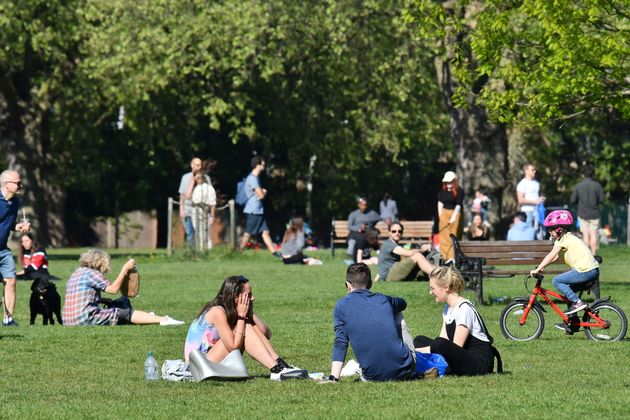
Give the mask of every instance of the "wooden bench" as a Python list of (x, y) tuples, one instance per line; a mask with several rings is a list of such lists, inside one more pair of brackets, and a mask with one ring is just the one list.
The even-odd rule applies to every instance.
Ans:
[[(418, 244), (431, 242), (434, 221), (400, 221), (404, 228), (403, 236), (400, 241), (401, 244)], [(331, 254), (334, 258), (334, 253), (335, 245), (346, 245), (349, 233), (347, 220), (338, 220), (332, 219), (330, 241)], [(379, 239), (381, 242), (389, 238), (389, 233), (387, 224), (381, 221), (376, 224), (375, 228), (379, 230)]]
[[(458, 241), (455, 236), (451, 235), (455, 252), (455, 266), (459, 269), (466, 280), (468, 288), (476, 292), (479, 304), (483, 304), (483, 277), (512, 277), (516, 275), (526, 275), (539, 264), (552, 248), (553, 244), (548, 241)], [(559, 274), (569, 270), (559, 259), (554, 263), (546, 267), (543, 274)], [(599, 279), (594, 284), (590, 285), (590, 292), (599, 299)]]

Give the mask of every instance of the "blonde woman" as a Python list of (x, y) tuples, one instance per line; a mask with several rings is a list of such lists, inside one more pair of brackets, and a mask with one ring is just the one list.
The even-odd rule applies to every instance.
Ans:
[[(104, 275), (110, 271), (111, 258), (105, 251), (98, 249), (91, 249), (80, 255), (79, 261), (80, 265), (71, 276), (67, 283), (66, 288), (65, 302), (63, 310), (63, 325), (69, 326), (109, 325), (126, 324), (143, 324), (182, 325), (183, 321), (178, 321), (166, 316), (161, 316), (133, 309), (128, 298), (123, 296), (115, 300), (108, 299), (104, 301), (100, 298), (102, 291), (109, 294), (117, 294), (130, 270), (135, 269), (136, 264), (134, 259), (129, 259), (123, 266), (117, 277), (113, 282), (109, 282)], [(99, 305), (105, 302), (105, 308)]]
[(497, 352), (492, 345), (492, 339), (481, 317), (472, 303), (458, 294), (464, 287), (464, 279), (457, 269), (445, 265), (434, 269), (431, 273), (429, 282), (430, 292), (435, 298), (436, 302), (445, 303), (442, 314), (443, 322), (439, 337), (432, 339), (425, 336), (418, 336), (413, 340), (417, 352), (441, 354), (446, 360), (449, 366), (449, 373), (457, 375), (480, 375), (492, 373), (493, 369), (494, 355), (498, 357), (498, 370), (502, 371), (501, 362)]

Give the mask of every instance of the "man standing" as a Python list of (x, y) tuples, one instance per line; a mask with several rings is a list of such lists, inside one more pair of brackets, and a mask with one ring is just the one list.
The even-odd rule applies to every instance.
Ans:
[(266, 162), (261, 156), (255, 156), (251, 162), (252, 171), (247, 177), (245, 183), (245, 191), (248, 198), (243, 210), (245, 218), (245, 232), (243, 235), (240, 246), (240, 250), (243, 251), (251, 236), (255, 236), (261, 233), (264, 243), (271, 254), (281, 258), (281, 254), (275, 250), (273, 244), (267, 224), (264, 218), (264, 209), (262, 201), (267, 195), (267, 190), (261, 187), (259, 176), (265, 170)]
[(517, 212), (513, 219), (513, 224), (508, 231), (507, 236), (507, 241), (526, 241), (535, 239), (535, 231), (533, 227), (526, 223), (527, 215), (523, 212)]
[(601, 184), (592, 179), (593, 173), (593, 168), (588, 165), (584, 169), (584, 173), (585, 179), (576, 185), (573, 189), (570, 202), (578, 205), (578, 219), (584, 243), (589, 246), (593, 254), (596, 255), (598, 247), (598, 236), (600, 221), (600, 206), (603, 202), (604, 198), (604, 192)]
[(526, 222), (533, 227), (538, 232), (540, 225), (541, 227), (542, 220), (538, 220), (536, 209), (537, 205), (544, 203), (545, 197), (540, 195), (540, 186), (539, 182), (535, 180), (536, 168), (530, 162), (523, 165), (524, 177), (517, 185), (517, 201), (520, 206), (520, 210), (526, 214), (527, 218)]
[(18, 326), (12, 316), (16, 300), (16, 269), (12, 254), (7, 244), (10, 233), (14, 229), (19, 232), (26, 233), (30, 231), (30, 223), (26, 222), (16, 224), (17, 215), (19, 206), (19, 201), (16, 196), (22, 187), (21, 178), (18, 172), (11, 170), (5, 170), (0, 175), (0, 189), (2, 197), (0, 197), (0, 274), (2, 278), (1, 282), (4, 284), (4, 299), (3, 326)]
[[(426, 259), (422, 253), (430, 250), (430, 245), (425, 244), (419, 249), (405, 249), (399, 243), (403, 233), (403, 225), (399, 222), (393, 222), (389, 228), (389, 237), (381, 246), (378, 256), (378, 261), (379, 277), (381, 281), (397, 281), (412, 280), (416, 278), (421, 270), (428, 275), (435, 267)], [(400, 257), (408, 257), (403, 260)]]
[(347, 254), (354, 257), (354, 252), (356, 241), (364, 236), (368, 228), (374, 227), (376, 223), (380, 221), (381, 219), (380, 215), (376, 212), (372, 210), (368, 211), (368, 203), (366, 198), (360, 197), (357, 200), (357, 209), (350, 213), (348, 217), (348, 228), (349, 232), (348, 239), (348, 245)]
[[(186, 241), (190, 249), (194, 249), (194, 229), (192, 219), (192, 211), (193, 205), (190, 197), (187, 196), (187, 192), (190, 184), (193, 178), (193, 173), (201, 171), (202, 165), (203, 164), (202, 159), (194, 155), (190, 163), (191, 171), (182, 176), (178, 192), (180, 197), (180, 202), (179, 211), (180, 217), (184, 230)], [(209, 176), (205, 175), (207, 183), (212, 187), (212, 184)]]
[(327, 380), (335, 382), (339, 380), (349, 343), (358, 361), (362, 380), (367, 381), (403, 380), (413, 378), (415, 371), (415, 349), (402, 315), (407, 305), (404, 299), (371, 292), (372, 281), (369, 267), (361, 262), (348, 266), (345, 284), (349, 293), (337, 301), (334, 310), (334, 329), (335, 335), (333, 347), (331, 373)]

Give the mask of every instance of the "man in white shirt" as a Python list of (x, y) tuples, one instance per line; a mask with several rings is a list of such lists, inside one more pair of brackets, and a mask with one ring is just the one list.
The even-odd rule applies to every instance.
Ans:
[(540, 186), (539, 182), (535, 180), (536, 168), (530, 163), (526, 163), (523, 167), (525, 177), (517, 184), (517, 201), (520, 206), (520, 210), (526, 214), (527, 218), (526, 222), (537, 230), (542, 221), (538, 221), (536, 215), (536, 206), (539, 204), (544, 203), (545, 197), (540, 195)]

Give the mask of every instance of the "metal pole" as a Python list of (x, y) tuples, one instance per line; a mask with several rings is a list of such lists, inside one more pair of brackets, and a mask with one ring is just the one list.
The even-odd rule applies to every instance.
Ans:
[(168, 198), (167, 219), (167, 255), (170, 256), (172, 255), (172, 221), (173, 217), (172, 212), (173, 204), (174, 200), (170, 197)]
[(228, 203), (229, 207), (230, 221), (230, 246), (234, 249), (236, 249), (236, 231), (235, 208), (235, 203), (234, 199), (230, 199)]

